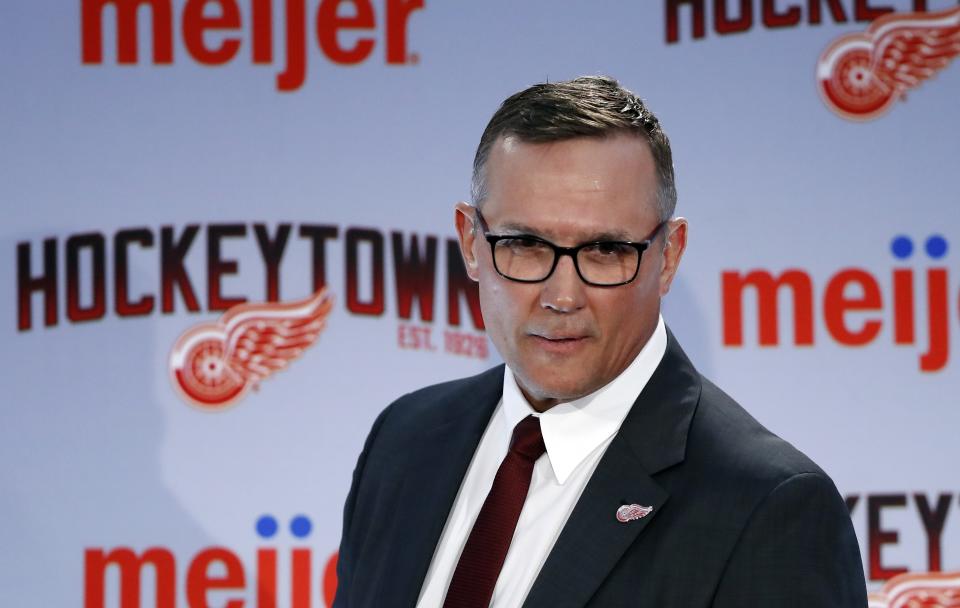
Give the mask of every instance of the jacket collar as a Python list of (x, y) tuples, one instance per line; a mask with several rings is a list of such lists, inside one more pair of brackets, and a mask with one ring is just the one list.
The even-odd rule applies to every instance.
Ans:
[[(684, 461), (688, 431), (698, 403), (701, 387), (700, 377), (669, 331), (667, 350), (662, 361), (632, 407), (619, 432), (606, 451), (564, 527), (524, 603), (525, 607), (550, 606), (555, 608), (584, 606), (629, 547), (654, 519), (670, 496), (654, 479), (654, 475)], [(637, 505), (653, 509), (642, 518), (624, 522), (617, 520), (618, 508), (624, 505)]]
[(628, 446), (648, 474), (652, 475), (683, 461), (686, 451), (688, 431), (699, 399), (702, 386), (700, 376), (680, 346), (672, 332), (667, 329), (667, 349), (659, 366), (637, 399), (626, 418), (618, 438)]

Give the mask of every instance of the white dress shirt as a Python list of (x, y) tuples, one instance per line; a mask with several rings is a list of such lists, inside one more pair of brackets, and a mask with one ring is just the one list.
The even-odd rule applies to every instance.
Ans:
[(558, 404), (542, 413), (535, 412), (522, 394), (510, 369), (505, 369), (502, 397), (481, 439), (448, 517), (421, 590), (416, 608), (441, 608), (461, 553), (501, 463), (508, 451), (513, 429), (519, 421), (531, 414), (540, 417), (541, 429), (547, 451), (535, 464), (528, 493), (490, 603), (491, 608), (516, 608), (522, 605), (545, 561), (595, 468), (639, 394), (662, 359), (668, 341), (662, 316), (653, 334), (632, 363), (611, 382), (591, 394), (571, 402)]

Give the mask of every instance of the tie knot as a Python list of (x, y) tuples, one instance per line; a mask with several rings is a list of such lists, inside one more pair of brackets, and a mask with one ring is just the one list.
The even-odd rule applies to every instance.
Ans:
[(510, 446), (510, 450), (530, 461), (535, 461), (544, 454), (546, 450), (541, 431), (539, 418), (532, 415), (530, 415), (519, 422), (514, 429)]

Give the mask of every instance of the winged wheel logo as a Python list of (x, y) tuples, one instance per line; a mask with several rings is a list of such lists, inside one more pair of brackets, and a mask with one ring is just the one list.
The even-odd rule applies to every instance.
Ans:
[(642, 506), (638, 504), (630, 504), (619, 507), (616, 513), (616, 517), (619, 522), (624, 523), (634, 520), (640, 519), (646, 516), (653, 511), (652, 506)]
[(240, 304), (227, 310), (217, 322), (200, 324), (189, 329), (178, 338), (170, 354), (169, 364), (174, 387), (188, 403), (207, 409), (222, 409), (238, 401), (252, 388), (256, 389), (261, 381), (285, 367), (316, 341), (332, 308), (332, 297), (322, 288), (310, 297), (297, 301), (285, 303)]
[(868, 608), (960, 608), (960, 571), (954, 572), (907, 573), (899, 575), (887, 581), (879, 592), (870, 594), (868, 600)]
[(884, 15), (873, 22), (865, 32), (846, 35), (838, 39), (823, 52), (817, 64), (817, 83), (823, 100), (834, 112), (848, 119), (864, 121), (876, 118), (887, 112), (896, 101), (905, 99), (907, 91), (917, 87), (943, 69), (960, 53), (960, 6), (940, 12)]

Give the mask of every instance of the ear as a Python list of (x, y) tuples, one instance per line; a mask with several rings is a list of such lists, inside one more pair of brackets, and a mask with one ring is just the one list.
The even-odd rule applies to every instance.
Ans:
[(476, 246), (478, 239), (478, 229), (475, 224), (476, 218), (474, 208), (465, 202), (458, 202), (455, 207), (455, 227), (458, 234), (460, 250), (468, 277), (474, 281), (479, 281), (479, 269)]
[(663, 251), (662, 266), (660, 276), (660, 297), (664, 296), (668, 293), (686, 246), (688, 221), (681, 217), (669, 221), (666, 227), (667, 234)]

